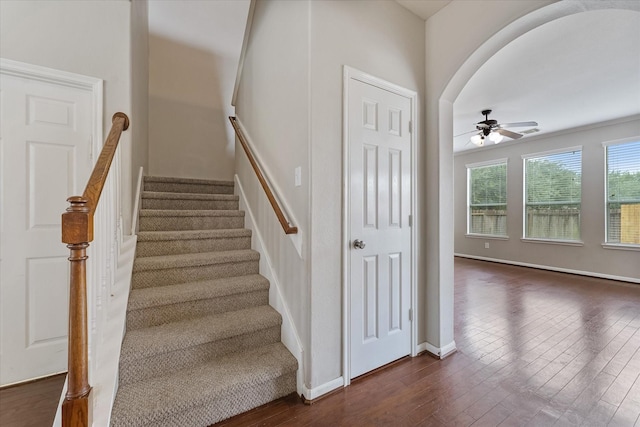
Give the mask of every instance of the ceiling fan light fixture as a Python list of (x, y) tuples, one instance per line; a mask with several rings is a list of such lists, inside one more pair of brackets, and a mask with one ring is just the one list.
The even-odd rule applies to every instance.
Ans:
[(491, 132), (489, 135), (489, 139), (496, 144), (501, 143), (504, 137), (498, 132)]
[(470, 140), (473, 144), (479, 147), (482, 147), (484, 144), (484, 135), (478, 134), (471, 137)]

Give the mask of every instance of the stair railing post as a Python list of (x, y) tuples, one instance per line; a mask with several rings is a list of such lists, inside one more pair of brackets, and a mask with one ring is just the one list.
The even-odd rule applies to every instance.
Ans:
[(70, 205), (62, 216), (62, 240), (70, 250), (70, 292), (68, 343), (68, 379), (67, 390), (62, 407), (62, 426), (86, 426), (89, 419), (89, 413), (91, 406), (89, 401), (91, 389), (88, 379), (88, 349), (86, 263), (87, 257), (86, 250), (93, 239), (93, 219), (88, 206), (88, 199), (78, 196), (67, 198)]

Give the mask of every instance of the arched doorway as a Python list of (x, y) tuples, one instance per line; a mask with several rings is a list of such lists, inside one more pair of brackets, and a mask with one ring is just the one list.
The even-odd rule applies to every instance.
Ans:
[[(456, 350), (453, 332), (453, 226), (453, 104), (470, 77), (494, 54), (520, 36), (544, 24), (569, 15), (603, 9), (622, 9), (640, 12), (640, 3), (632, 1), (583, 1), (541, 2), (516, 2), (484, 5), (467, 2), (463, 4), (450, 4), (445, 13), (427, 22), (427, 84), (426, 117), (427, 132), (425, 185), (427, 190), (426, 207), (426, 234), (429, 238), (426, 245), (427, 284), (425, 294), (427, 307), (426, 320), (426, 350), (442, 357)], [(447, 43), (440, 45), (439, 40), (448, 39)]]

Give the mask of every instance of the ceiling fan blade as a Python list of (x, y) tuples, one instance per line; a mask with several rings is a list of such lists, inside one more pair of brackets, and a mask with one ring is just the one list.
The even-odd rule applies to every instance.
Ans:
[(522, 137), (524, 135), (514, 132), (504, 129), (498, 129), (495, 131), (502, 135), (514, 139), (518, 139)]
[(502, 129), (502, 128), (513, 127), (533, 127), (538, 126), (538, 123), (534, 121), (530, 121), (526, 122), (521, 122), (507, 123), (499, 124), (498, 127)]
[(479, 130), (476, 129), (466, 132), (456, 135), (454, 135), (454, 138), (465, 135), (475, 132), (479, 132), (477, 131)]

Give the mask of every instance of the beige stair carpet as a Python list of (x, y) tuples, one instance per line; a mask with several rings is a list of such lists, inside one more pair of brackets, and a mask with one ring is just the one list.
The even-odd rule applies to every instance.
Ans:
[(233, 182), (159, 177), (145, 177), (142, 198), (137, 251), (127, 312), (127, 328), (120, 357), (119, 386), (112, 413), (111, 425), (115, 427), (162, 426), (205, 427), (296, 391), (297, 361), (281, 342), (281, 315), (268, 305), (269, 281), (259, 274), (259, 254), (251, 249), (251, 231), (244, 228), (244, 212), (238, 210), (238, 197), (233, 194)]

